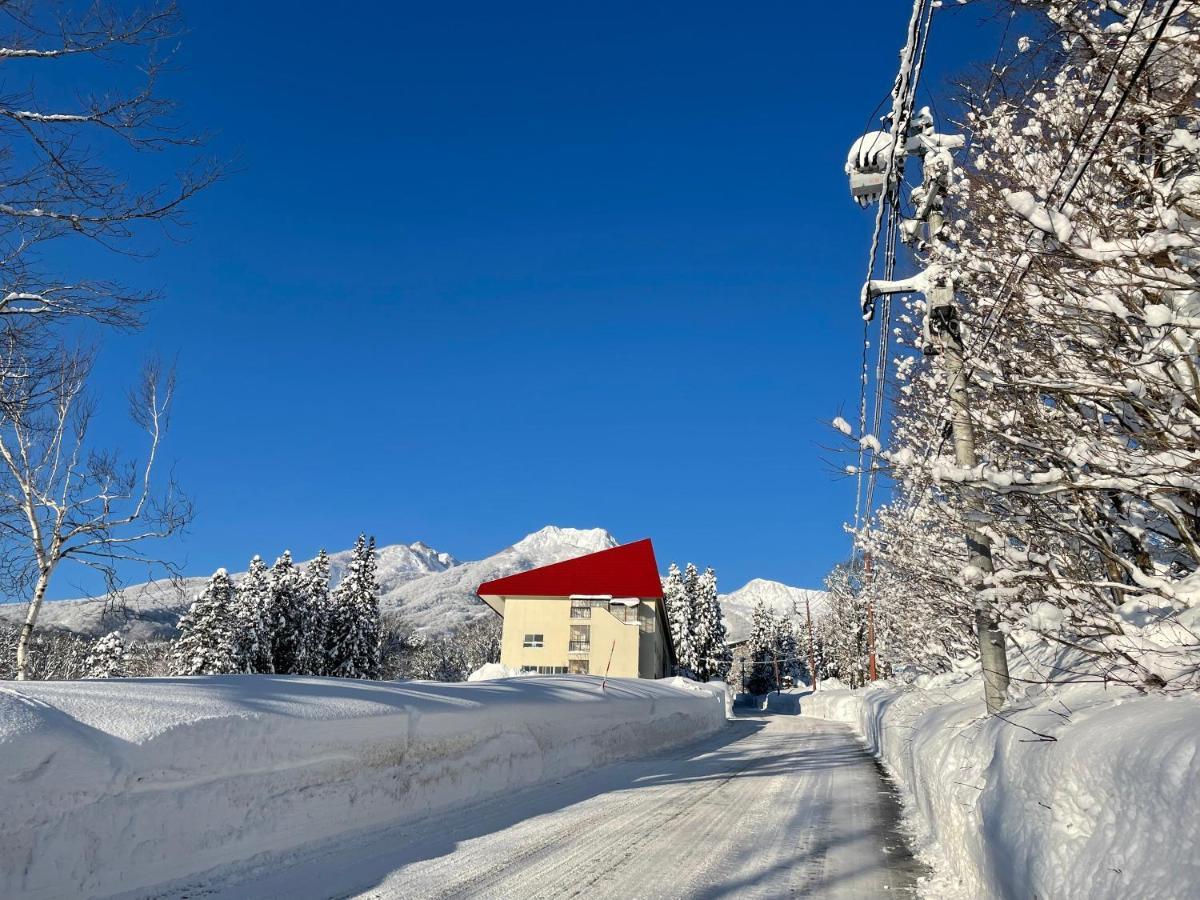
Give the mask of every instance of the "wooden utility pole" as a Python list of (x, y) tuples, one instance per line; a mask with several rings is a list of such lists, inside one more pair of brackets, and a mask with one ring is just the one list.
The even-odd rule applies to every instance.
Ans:
[[(868, 592), (867, 612), (868, 681), (877, 681), (877, 665), (873, 601)], [(869, 550), (864, 554), (864, 587), (869, 587), (873, 578), (873, 556)]]
[[(912, 194), (916, 208), (909, 224), (924, 223), (924, 241), (915, 228), (906, 229), (905, 241), (917, 243), (920, 250), (935, 250), (945, 241), (943, 204), (953, 166), (951, 152), (964, 146), (963, 136), (937, 134), (930, 110), (922, 109), (906, 126), (902, 135), (898, 129), (885, 141), (872, 140), (867, 153), (857, 142), (858, 155), (848, 163), (852, 195), (860, 202), (898, 203), (896, 171), (903, 172), (903, 156), (918, 156), (922, 166), (922, 187)], [(925, 294), (927, 309), (923, 326), (923, 353), (943, 357), (956, 464), (964, 473), (978, 466), (959, 313), (952, 274), (941, 265), (931, 264), (916, 277), (899, 280), (869, 280), (863, 291), (863, 311), (869, 319), (875, 298), (887, 294), (919, 292)], [(1005, 640), (992, 607), (987, 580), (994, 570), (989, 539), (978, 525), (986, 510), (977, 489), (967, 484), (963, 492), (967, 513), (964, 527), (970, 577), (974, 594), (975, 620), (987, 712), (994, 713), (1004, 706), (1009, 685)], [(872, 679), (874, 675), (873, 608), (867, 607)], [(870, 571), (870, 554), (866, 558), (867, 579)], [(903, 141), (902, 145), (893, 147), (893, 140)], [(893, 167), (899, 157), (899, 171)]]
[[(1004, 706), (1010, 679), (1006, 651), (1006, 642), (987, 594), (986, 578), (994, 572), (990, 540), (976, 524), (984, 515), (983, 500), (972, 486), (964, 491), (967, 511), (965, 535), (969, 566), (975, 583), (974, 608), (986, 707), (989, 713), (995, 713)], [(946, 370), (956, 465), (963, 470), (973, 470), (978, 464), (964, 361), (964, 350), (953, 284), (948, 278), (944, 283), (932, 287), (929, 293), (929, 328), (936, 351), (942, 356)], [(941, 204), (941, 182), (931, 176), (926, 166), (926, 183), (930, 206), (926, 217), (930, 245), (940, 244), (944, 220)]]

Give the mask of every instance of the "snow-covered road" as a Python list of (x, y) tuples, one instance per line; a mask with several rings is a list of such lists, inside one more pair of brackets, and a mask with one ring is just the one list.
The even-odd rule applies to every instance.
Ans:
[(920, 870), (898, 833), (898, 804), (869, 756), (846, 725), (784, 714), (743, 716), (718, 736), (664, 755), (614, 765), (405, 827), (371, 833), (366, 839), (332, 845), (287, 862), (263, 866), (249, 879), (244, 872), (172, 896), (433, 898), (437, 897), (562, 898), (782, 897), (867, 898), (913, 896)]

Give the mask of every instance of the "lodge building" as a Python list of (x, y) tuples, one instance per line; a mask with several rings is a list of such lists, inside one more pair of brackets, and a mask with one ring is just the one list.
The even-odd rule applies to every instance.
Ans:
[(662, 584), (650, 539), (646, 539), (484, 583), (477, 590), (481, 599), (504, 618), (500, 663), (510, 668), (542, 674), (586, 674), (616, 677), (662, 678), (671, 673), (675, 665), (674, 649), (663, 606)]

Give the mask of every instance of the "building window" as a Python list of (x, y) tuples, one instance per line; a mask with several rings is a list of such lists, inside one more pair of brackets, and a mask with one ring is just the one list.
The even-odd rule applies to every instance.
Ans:
[(573, 625), (570, 626), (570, 637), (568, 651), (572, 653), (585, 653), (590, 651), (590, 626), (586, 625)]
[(521, 667), (520, 671), (524, 673), (533, 672), (537, 672), (539, 667), (530, 665), (526, 665)]
[[(565, 666), (537, 666), (536, 670), (538, 674), (551, 675), (564, 674), (568, 674), (568, 668)], [(523, 670), (527, 669), (532, 671), (535, 667), (526, 667)]]
[(568, 667), (569, 674), (578, 675), (585, 675), (589, 674), (589, 660), (571, 660)]
[(526, 648), (542, 648), (544, 645), (544, 634), (525, 634), (523, 645)]
[(640, 631), (647, 633), (654, 633), (656, 629), (656, 624), (657, 614), (655, 608), (651, 607), (640, 616)]
[(638, 621), (638, 604), (629, 605), (615, 602), (609, 605), (609, 611), (618, 621), (629, 624), (636, 624)]
[(574, 619), (590, 619), (591, 615), (592, 601), (587, 599), (573, 598), (571, 601), (570, 617)]

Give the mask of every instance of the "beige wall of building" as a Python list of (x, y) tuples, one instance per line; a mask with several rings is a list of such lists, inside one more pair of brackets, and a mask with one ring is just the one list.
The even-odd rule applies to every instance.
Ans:
[(543, 674), (565, 673), (602, 675), (651, 678), (663, 677), (667, 672), (668, 655), (660, 617), (654, 600), (638, 600), (635, 604), (601, 598), (538, 597), (505, 597), (501, 655), (501, 663), (511, 668), (521, 669), (532, 668)]

